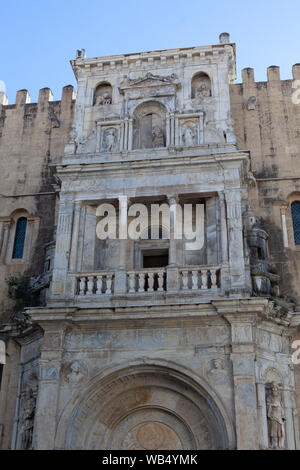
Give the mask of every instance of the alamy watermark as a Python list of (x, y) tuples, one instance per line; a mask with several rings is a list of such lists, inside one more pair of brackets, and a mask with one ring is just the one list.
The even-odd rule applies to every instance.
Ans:
[(96, 231), (97, 237), (102, 240), (110, 239), (112, 240), (116, 239), (123, 240), (129, 239), (134, 240), (155, 240), (164, 239), (185, 240), (185, 250), (201, 250), (204, 245), (205, 236), (204, 232), (205, 226), (205, 208), (204, 204), (185, 204), (181, 205), (176, 203), (170, 204), (165, 203), (148, 205), (137, 203), (128, 206), (128, 200), (126, 196), (119, 196), (119, 213), (113, 204), (107, 203), (103, 203), (99, 205), (96, 211), (96, 216), (102, 219), (97, 224)]
[(298, 105), (300, 104), (300, 80), (294, 80), (292, 86), (293, 90), (294, 88), (295, 90), (292, 94), (292, 100), (293, 104)]

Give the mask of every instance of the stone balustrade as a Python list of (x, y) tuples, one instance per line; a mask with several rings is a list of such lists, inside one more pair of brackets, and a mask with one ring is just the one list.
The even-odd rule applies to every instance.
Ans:
[(99, 272), (95, 273), (83, 274), (77, 277), (77, 291), (78, 295), (82, 296), (103, 295), (113, 295), (114, 285), (114, 273), (110, 272), (111, 273), (105, 272)]
[(162, 292), (166, 290), (166, 269), (162, 268), (156, 268), (150, 269), (141, 269), (127, 272), (128, 280), (128, 293), (143, 293)]
[[(208, 291), (220, 289), (221, 277), (221, 270), (219, 266), (191, 266), (175, 268), (178, 269), (179, 291)], [(146, 269), (138, 269), (126, 272), (127, 279), (125, 292), (129, 294), (140, 294), (167, 291), (167, 282), (168, 268), (150, 268)], [(76, 294), (80, 296), (107, 295), (114, 295), (115, 273), (105, 271), (93, 273), (84, 273), (76, 275)]]
[(205, 266), (190, 266), (190, 267), (179, 268), (180, 278), (180, 289), (184, 291), (193, 290), (211, 290), (216, 289), (220, 287), (220, 268), (216, 266), (211, 267)]

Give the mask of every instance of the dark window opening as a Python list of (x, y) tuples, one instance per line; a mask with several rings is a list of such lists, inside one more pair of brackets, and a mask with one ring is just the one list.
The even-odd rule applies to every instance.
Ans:
[(23, 257), (24, 248), (26, 232), (27, 224), (27, 219), (23, 217), (22, 217), (18, 219), (16, 228), (14, 245), (13, 250), (13, 259), (22, 259)]
[(148, 255), (148, 254), (143, 256), (143, 268), (155, 268), (164, 267), (168, 266), (169, 262), (169, 258), (168, 253), (165, 253), (161, 254), (156, 254)]
[(4, 365), (2, 364), (0, 364), (0, 388), (1, 390), (1, 385), (2, 381), (3, 371)]
[(291, 208), (293, 224), (294, 234), (295, 245), (300, 245), (300, 201), (295, 201), (297, 202), (292, 203)]

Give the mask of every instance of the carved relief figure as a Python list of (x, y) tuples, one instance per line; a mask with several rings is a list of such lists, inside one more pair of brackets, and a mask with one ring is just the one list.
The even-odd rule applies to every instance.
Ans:
[(183, 132), (183, 142), (185, 146), (194, 146), (194, 138), (195, 138), (193, 130), (190, 127), (186, 127)]
[(112, 103), (112, 99), (110, 95), (107, 92), (102, 95), (97, 96), (96, 101), (96, 105), (103, 105), (110, 104)]
[(270, 394), (267, 399), (267, 415), (269, 427), (269, 431), (270, 447), (274, 449), (283, 449), (285, 444), (285, 429), (284, 424), (285, 420), (284, 409), (280, 397), (280, 393), (279, 388), (277, 384), (273, 382), (271, 385), (271, 390)]
[(211, 94), (210, 88), (207, 84), (203, 83), (196, 89), (195, 98), (202, 98), (209, 97)]
[(221, 384), (225, 382), (226, 378), (226, 372), (225, 367), (224, 360), (220, 358), (216, 358), (211, 361), (212, 366), (208, 373), (208, 376), (209, 380), (210, 380), (216, 384)]
[(108, 129), (105, 133), (105, 149), (109, 151), (113, 151), (115, 150), (116, 138), (116, 133), (115, 129)]
[(106, 82), (97, 86), (94, 93), (94, 100), (93, 104), (96, 105), (107, 105), (112, 104), (112, 88), (110, 84)]
[(66, 375), (66, 380), (70, 383), (74, 385), (78, 384), (84, 380), (86, 376), (86, 372), (83, 368), (79, 361), (74, 361), (74, 362), (70, 364), (69, 368), (70, 372)]
[(236, 142), (236, 137), (234, 127), (234, 120), (231, 113), (229, 111), (228, 116), (228, 118), (226, 122), (227, 123), (226, 138), (227, 142), (237, 143)]
[(21, 433), (21, 443), (22, 449), (27, 450), (32, 449), (33, 433), (34, 420), (36, 405), (36, 400), (32, 388), (26, 391), (24, 408), (22, 424)]
[(152, 147), (155, 148), (163, 147), (164, 145), (164, 138), (163, 133), (160, 127), (159, 126), (155, 126), (152, 130)]

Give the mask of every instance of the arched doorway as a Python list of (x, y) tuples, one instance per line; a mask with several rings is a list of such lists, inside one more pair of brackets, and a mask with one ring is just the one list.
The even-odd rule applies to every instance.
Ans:
[(67, 409), (59, 424), (56, 448), (73, 449), (118, 450), (178, 450), (209, 449), (225, 449), (233, 445), (233, 431), (225, 411), (221, 411), (213, 396), (200, 384), (181, 372), (167, 367), (143, 364), (112, 373), (98, 381), (93, 379), (93, 384), (80, 397), (67, 420)]

